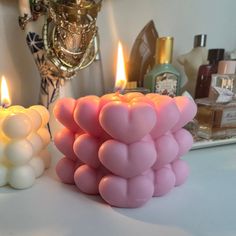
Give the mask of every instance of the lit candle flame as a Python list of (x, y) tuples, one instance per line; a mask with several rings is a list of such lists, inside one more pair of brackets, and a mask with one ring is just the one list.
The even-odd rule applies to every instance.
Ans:
[(115, 89), (118, 93), (119, 92), (125, 89), (127, 81), (126, 75), (126, 71), (125, 67), (123, 51), (122, 45), (119, 41), (118, 48), (117, 59), (116, 72), (116, 76)]
[(10, 106), (11, 102), (9, 94), (9, 92), (6, 80), (4, 76), (2, 76), (1, 83), (1, 105), (2, 107), (6, 107)]

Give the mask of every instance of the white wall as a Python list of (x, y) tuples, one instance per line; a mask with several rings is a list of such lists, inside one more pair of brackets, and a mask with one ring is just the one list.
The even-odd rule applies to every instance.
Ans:
[[(236, 9), (236, 0), (135, 0), (104, 0), (102, 9), (98, 18), (98, 23), (100, 34), (103, 65), (107, 91), (112, 89), (115, 71), (114, 61), (118, 39), (122, 41), (124, 46), (126, 59), (128, 60), (129, 53), (136, 36), (147, 22), (151, 19), (153, 19), (160, 36), (172, 35), (175, 39), (174, 52), (174, 57), (187, 52), (192, 48), (194, 34), (205, 33), (208, 35), (207, 44), (208, 48), (222, 47), (229, 51), (236, 48), (236, 23), (235, 19)], [(40, 80), (37, 71), (30, 53), (25, 44), (24, 36), (18, 26), (17, 17), (18, 17), (17, 0), (0, 0), (0, 75), (4, 74), (10, 82), (10, 87), (14, 92), (13, 103), (28, 105), (37, 103)]]
[(104, 0), (102, 11), (98, 21), (100, 29), (103, 58), (106, 79), (109, 80), (109, 87), (112, 83), (112, 70), (114, 70), (114, 65), (112, 65), (111, 58), (114, 58), (114, 53), (118, 38), (123, 42), (126, 50), (127, 58), (135, 38), (142, 28), (150, 19), (154, 20), (157, 29), (160, 36), (172, 35), (175, 39), (174, 46), (174, 57), (187, 52), (192, 48), (194, 35), (204, 33), (208, 34), (207, 44), (208, 48), (213, 48), (222, 47), (228, 50), (232, 50), (236, 48), (236, 23), (235, 19), (236, 9), (236, 0), (146, 0)]
[(40, 83), (39, 75), (34, 64), (34, 62), (29, 50), (28, 49), (25, 44), (25, 39), (23, 34), (19, 28), (18, 23), (18, 15), (17, 0), (0, 0), (0, 76), (3, 75), (5, 76), (8, 82), (10, 90), (12, 102), (14, 104), (20, 104), (27, 105), (34, 104), (38, 102), (38, 94)]

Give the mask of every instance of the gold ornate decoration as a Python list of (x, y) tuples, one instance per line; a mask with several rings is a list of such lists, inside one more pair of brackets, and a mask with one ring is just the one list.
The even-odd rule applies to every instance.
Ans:
[(96, 21), (97, 15), (100, 10), (102, 0), (98, 1), (88, 0), (66, 1), (60, 0), (49, 0), (47, 21), (43, 28), (43, 35), (44, 43), (48, 58), (62, 71), (73, 72), (86, 67), (93, 62), (97, 53), (97, 36), (97, 32)]
[(33, 20), (37, 20), (39, 16), (44, 15), (47, 13), (48, 4), (48, 0), (30, 0), (30, 7)]
[(25, 30), (25, 28), (28, 22), (35, 21), (37, 20), (39, 16), (44, 15), (47, 13), (48, 4), (48, 0), (29, 0), (29, 1), (30, 6), (31, 14), (25, 13), (24, 16), (20, 16), (18, 17), (18, 21), (19, 25), (22, 30)]
[(30, 2), (31, 15), (27, 14), (19, 17), (19, 24), (22, 30), (24, 30), (27, 23), (31, 21), (36, 21), (40, 15), (46, 15), (46, 20), (43, 29), (43, 39), (44, 45), (48, 59), (61, 71), (67, 73), (73, 73), (90, 65), (96, 57), (98, 52), (98, 39), (96, 21), (99, 10), (100, 12), (102, 0), (29, 0)]
[(24, 16), (20, 16), (18, 17), (18, 21), (19, 25), (22, 30), (25, 30), (25, 28), (28, 22), (32, 21), (33, 20), (32, 16), (29, 16), (29, 15), (25, 13)]

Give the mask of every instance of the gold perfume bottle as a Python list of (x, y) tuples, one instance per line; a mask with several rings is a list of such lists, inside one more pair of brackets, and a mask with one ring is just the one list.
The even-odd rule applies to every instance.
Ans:
[(202, 99), (195, 99), (198, 106), (198, 110), (197, 112), (196, 119), (199, 125), (197, 133), (199, 137), (209, 139), (222, 139), (231, 137), (236, 136), (236, 100), (225, 104), (220, 103), (216, 103), (215, 101), (208, 98), (204, 98)]
[(220, 61), (218, 68), (218, 73), (212, 75), (210, 91), (208, 98), (196, 99), (196, 102), (198, 106), (198, 110), (196, 118), (199, 126), (198, 131), (198, 136), (203, 138), (212, 139), (219, 139), (228, 138), (236, 135), (236, 77), (235, 73), (236, 67), (236, 61)]

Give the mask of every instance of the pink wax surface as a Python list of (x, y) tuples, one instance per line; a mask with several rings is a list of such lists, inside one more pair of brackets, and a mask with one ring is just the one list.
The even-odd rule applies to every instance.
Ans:
[(55, 137), (55, 144), (65, 157), (59, 161), (56, 170), (59, 177), (62, 182), (76, 185), (80, 191), (89, 194), (100, 194), (104, 201), (113, 206), (131, 208), (142, 206), (152, 197), (165, 195), (175, 187), (184, 183), (188, 175), (188, 166), (181, 158), (192, 147), (193, 141), (191, 134), (182, 127), (193, 119), (197, 111), (196, 104), (187, 97), (179, 97), (171, 98), (167, 96), (156, 94), (129, 93), (124, 95), (113, 93), (101, 97), (93, 96), (88, 96), (77, 99), (67, 98), (59, 100), (55, 107), (54, 113), (56, 117), (65, 127)]

